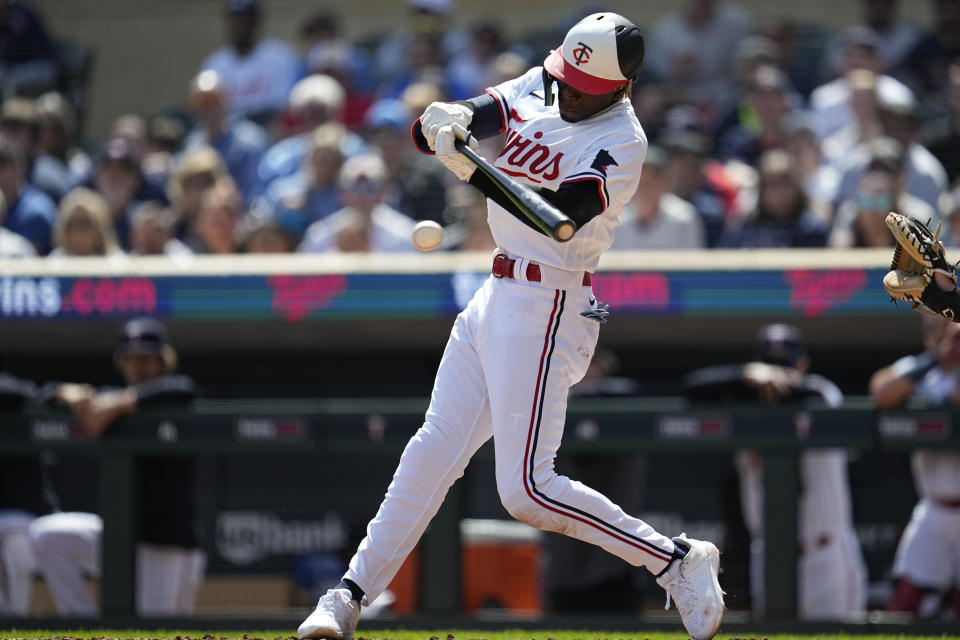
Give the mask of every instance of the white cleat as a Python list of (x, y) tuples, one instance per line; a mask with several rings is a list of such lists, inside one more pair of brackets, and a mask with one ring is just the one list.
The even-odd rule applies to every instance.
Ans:
[(352, 640), (356, 629), (360, 613), (360, 605), (354, 600), (349, 589), (329, 589), (319, 600), (315, 609), (298, 628), (298, 636), (301, 640), (308, 639), (343, 640)]
[(674, 539), (675, 543), (690, 549), (682, 560), (673, 562), (667, 572), (655, 580), (667, 593), (667, 601), (665, 609), (669, 610), (672, 597), (685, 628), (693, 640), (710, 640), (715, 636), (721, 624), (724, 612), (723, 592), (718, 582), (719, 552), (715, 545), (709, 542), (686, 538), (685, 533)]

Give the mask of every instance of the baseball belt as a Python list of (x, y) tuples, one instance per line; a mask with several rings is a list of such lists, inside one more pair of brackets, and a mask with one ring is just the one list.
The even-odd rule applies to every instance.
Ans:
[(591, 274), (585, 271), (580, 274), (550, 267), (545, 267), (522, 258), (514, 258), (505, 253), (496, 253), (493, 259), (492, 270), (493, 277), (504, 278), (536, 282), (563, 288), (568, 287), (579, 278), (581, 286), (591, 286), (592, 281)]

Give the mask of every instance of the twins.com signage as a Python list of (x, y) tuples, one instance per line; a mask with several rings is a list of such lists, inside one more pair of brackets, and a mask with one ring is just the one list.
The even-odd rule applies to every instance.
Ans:
[(17, 277), (5, 276), (0, 281), (0, 317), (14, 319), (67, 317), (103, 317), (153, 314), (158, 310), (156, 286), (153, 280), (144, 278), (86, 278), (76, 279)]

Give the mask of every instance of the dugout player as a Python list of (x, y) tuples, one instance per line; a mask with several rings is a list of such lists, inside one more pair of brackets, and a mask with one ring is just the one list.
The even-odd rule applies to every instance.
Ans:
[[(920, 498), (899, 543), (893, 567), (894, 591), (887, 604), (888, 610), (909, 612), (919, 617), (932, 617), (939, 613), (944, 596), (952, 590), (954, 617), (960, 617), (960, 453), (948, 450), (916, 450), (910, 458), (916, 491)], [(929, 405), (954, 405), (960, 403), (960, 389), (956, 380), (960, 367), (960, 325), (950, 322), (942, 316), (923, 315), (924, 353), (906, 356), (874, 373), (870, 382), (870, 393), (879, 409), (897, 409), (912, 398)]]
[[(798, 503), (798, 615), (804, 620), (842, 620), (863, 615), (866, 610), (867, 572), (853, 522), (847, 466), (849, 457), (842, 448), (807, 449), (799, 457), (799, 473), (802, 490)], [(842, 404), (843, 394), (833, 382), (823, 376), (809, 373), (810, 361), (800, 330), (787, 324), (769, 324), (758, 331), (754, 346), (754, 359), (748, 363), (707, 367), (691, 372), (682, 381), (683, 392), (692, 399), (714, 403), (724, 401), (760, 402), (766, 405), (784, 404), (810, 398), (820, 398), (830, 407)], [(750, 584), (754, 615), (763, 615), (765, 607), (763, 575), (763, 459), (755, 450), (737, 451), (735, 461), (740, 482), (741, 505), (745, 523), (752, 539), (750, 549)]]
[[(189, 614), (193, 610), (194, 598), (205, 568), (206, 556), (200, 547), (193, 524), (193, 462), (190, 458), (170, 457), (142, 458), (138, 467), (137, 488), (136, 608), (142, 616), (169, 616)], [(56, 401), (70, 408), (92, 437), (102, 437), (120, 417), (144, 408), (186, 403), (198, 393), (193, 378), (175, 373), (177, 358), (161, 323), (151, 318), (137, 318), (126, 323), (120, 332), (114, 359), (126, 386), (119, 389), (97, 389), (85, 384), (58, 384), (51, 389)], [(30, 526), (29, 535), (38, 568), (46, 582), (58, 612), (68, 617), (93, 617), (97, 615), (97, 606), (86, 585), (86, 576), (99, 577), (103, 522), (98, 514), (82, 512), (59, 512), (37, 518)]]
[[(376, 599), (385, 589), (477, 449), (492, 436), (495, 444), (497, 488), (504, 506), (513, 517), (541, 529), (559, 532), (596, 545), (634, 565), (647, 567), (677, 606), (687, 631), (695, 640), (712, 639), (721, 623), (724, 605), (717, 577), (720, 552), (710, 542), (664, 536), (595, 491), (555, 472), (553, 461), (561, 442), (569, 387), (583, 377), (596, 346), (600, 323), (606, 320), (606, 306), (592, 297), (591, 276), (601, 254), (611, 245), (616, 224), (636, 188), (648, 141), (629, 102), (630, 88), (641, 67), (644, 45), (636, 25), (615, 13), (595, 13), (571, 27), (560, 47), (549, 54), (543, 64), (468, 101), (430, 104), (413, 128), (419, 147), (488, 197), (488, 222), (497, 245), (491, 275), (456, 320), (440, 364), (424, 424), (409, 441), (385, 497), (340, 585), (325, 594), (297, 631), (300, 638), (352, 639), (362, 605)], [(469, 160), (454, 149), (455, 137), (470, 143), (505, 132), (507, 143), (495, 164), (571, 217), (580, 229), (568, 243), (559, 243), (537, 229)]]

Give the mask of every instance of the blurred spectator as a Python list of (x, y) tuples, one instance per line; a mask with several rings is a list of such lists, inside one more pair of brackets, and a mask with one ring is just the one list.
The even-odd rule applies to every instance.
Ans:
[(54, 44), (37, 14), (23, 0), (0, 0), (0, 83), (5, 93), (36, 96), (56, 85), (57, 75), (56, 51)]
[[(640, 571), (599, 548), (557, 533), (545, 532), (542, 545), (548, 559), (544, 572), (545, 591), (550, 612), (593, 615), (610, 614), (635, 615), (641, 606)], [(558, 468), (591, 488), (602, 492), (623, 509), (638, 512), (642, 506), (646, 488), (647, 456), (634, 450), (615, 453), (594, 453), (560, 454), (556, 462)], [(601, 348), (596, 351), (582, 380), (570, 389), (570, 397), (585, 398), (633, 397), (643, 394), (640, 385), (633, 379), (618, 375), (619, 359), (612, 353)], [(572, 427), (573, 437), (583, 442), (597, 438), (596, 418), (584, 416)]]
[[(798, 507), (798, 616), (806, 620), (842, 620), (865, 614), (867, 574), (853, 522), (847, 466), (849, 457), (844, 449), (804, 449), (799, 460), (799, 485), (802, 491)], [(843, 394), (833, 382), (823, 376), (809, 373), (810, 361), (801, 333), (795, 326), (771, 323), (758, 331), (754, 347), (754, 360), (745, 364), (712, 366), (690, 372), (681, 383), (685, 394), (696, 402), (752, 402), (767, 406), (796, 403), (808, 398), (822, 400), (829, 407), (839, 407), (843, 401)], [(765, 595), (763, 590), (764, 510), (763, 457), (758, 451), (742, 450), (735, 455), (741, 490), (741, 506), (747, 528), (752, 538), (750, 549), (750, 583), (754, 615), (764, 615)]]
[(46, 154), (39, 144), (39, 123), (34, 101), (20, 97), (13, 97), (4, 101), (0, 113), (0, 135), (16, 142), (25, 152), (28, 164), (28, 182), (50, 196), (54, 201), (58, 201), (71, 186), (71, 177), (65, 166), (50, 155)]
[(309, 136), (310, 152), (304, 156), (304, 166), (296, 174), (273, 181), (263, 197), (265, 207), (275, 221), (292, 232), (299, 240), (310, 224), (328, 216), (342, 207), (336, 184), (337, 176), (343, 164), (342, 144), (346, 132), (342, 124), (330, 122), (316, 128)]
[(0, 258), (23, 258), (36, 256), (36, 251), (33, 245), (24, 237), (7, 229), (2, 226), (7, 213), (6, 199), (0, 191)]
[(319, 74), (327, 75), (338, 81), (345, 91), (345, 101), (340, 121), (352, 130), (358, 130), (362, 125), (363, 117), (373, 100), (374, 84), (372, 59), (366, 50), (356, 46), (340, 33), (339, 22), (332, 11), (321, 10), (307, 18), (301, 29), (306, 47), (306, 71), (308, 75)]
[(134, 209), (130, 219), (130, 233), (128, 243), (131, 253), (137, 255), (156, 255), (179, 256), (192, 254), (191, 250), (175, 236), (176, 217), (174, 213), (160, 202), (150, 201), (139, 205)]
[[(377, 71), (377, 83), (381, 86), (393, 84), (393, 92), (379, 91), (382, 96), (395, 97), (412, 81), (410, 69), (422, 67), (426, 58), (442, 67), (447, 60), (451, 60), (466, 49), (467, 38), (463, 31), (451, 24), (452, 0), (407, 0), (407, 14), (405, 23), (398, 25), (380, 42), (375, 51), (375, 63)], [(421, 59), (414, 61), (408, 60), (411, 54)], [(397, 86), (397, 79), (401, 79), (401, 86)], [(413, 44), (419, 38), (419, 43)]]
[[(911, 464), (916, 491), (920, 499), (900, 540), (892, 571), (895, 587), (887, 605), (888, 610), (909, 612), (920, 618), (933, 618), (939, 613), (945, 596), (953, 592), (953, 617), (960, 615), (960, 577), (955, 560), (960, 554), (956, 533), (960, 528), (960, 452), (940, 449), (918, 449), (911, 454)], [(911, 400), (925, 406), (956, 405), (960, 399), (957, 383), (957, 371), (960, 364), (960, 326), (937, 315), (923, 316), (923, 353), (904, 357), (874, 373), (870, 380), (870, 393), (879, 409), (899, 409)]]
[(760, 155), (765, 151), (776, 148), (782, 148), (786, 143), (785, 118), (790, 109), (786, 76), (781, 70), (771, 66), (761, 66), (755, 71), (748, 89), (747, 99), (754, 121), (740, 124), (731, 128), (718, 142), (718, 155), (724, 159), (737, 158), (749, 164), (755, 164)]
[[(303, 79), (291, 90), (289, 98), (289, 111), (293, 126), (290, 137), (281, 140), (268, 149), (260, 163), (259, 172), (261, 188), (265, 190), (278, 178), (292, 175), (300, 169), (309, 148), (309, 134), (316, 128), (326, 123), (340, 121), (345, 99), (344, 90), (332, 77), (316, 74)], [(357, 135), (347, 131), (341, 140), (341, 151), (345, 157), (358, 153), (364, 149), (366, 143)]]
[(478, 251), (491, 252), (497, 247), (487, 222), (487, 199), (480, 191), (464, 183), (450, 185), (447, 192), (448, 205), (443, 217), (446, 224), (444, 240), (461, 251)]
[(269, 217), (252, 212), (244, 220), (240, 234), (240, 247), (243, 252), (253, 254), (266, 254), (291, 253), (296, 251), (300, 235), (293, 232)]
[[(30, 615), (36, 567), (28, 536), (28, 527), (37, 515), (46, 511), (45, 505), (38, 498), (37, 488), (40, 484), (39, 466), (35, 460), (27, 457), (17, 457), (5, 455), (3, 463), (0, 467), (0, 616), (9, 617)], [(36, 398), (36, 388), (33, 383), (5, 372), (0, 361), (0, 414), (19, 411)], [(4, 230), (0, 229), (0, 257), (2, 252)]]
[[(432, 102), (443, 102), (445, 98), (442, 88), (436, 84), (425, 82), (419, 82), (410, 85), (401, 93), (400, 100), (405, 104), (409, 114), (415, 114), (418, 118)], [(523, 73), (526, 67), (516, 75), (510, 76), (510, 78), (517, 77)]]
[(904, 76), (918, 94), (928, 101), (940, 104), (946, 96), (948, 73), (948, 67), (960, 57), (960, 0), (929, 0), (933, 10), (932, 29), (923, 34), (909, 53), (904, 62), (897, 71)]
[(661, 142), (668, 155), (667, 174), (669, 181), (669, 191), (693, 205), (700, 216), (703, 223), (707, 247), (715, 246), (723, 230), (728, 209), (728, 205), (714, 187), (707, 181), (704, 171), (704, 162), (706, 157), (708, 141), (703, 134), (690, 130), (675, 130), (666, 132)]
[(830, 230), (812, 211), (796, 159), (785, 150), (774, 150), (763, 153), (758, 162), (759, 182), (755, 208), (737, 229), (728, 229), (718, 242), (720, 247), (757, 248), (824, 247)]
[(837, 247), (891, 246), (895, 243), (884, 222), (887, 213), (893, 211), (913, 217), (924, 222), (931, 220), (934, 228), (939, 218), (937, 211), (921, 200), (904, 191), (902, 187), (904, 158), (902, 145), (890, 138), (878, 138), (871, 143), (871, 158), (861, 175), (855, 195), (843, 203), (838, 209), (829, 241), (830, 246)]
[(40, 254), (46, 254), (50, 248), (52, 227), (56, 214), (56, 204), (46, 194), (29, 184), (26, 179), (28, 165), (26, 155), (20, 146), (11, 140), (0, 137), (0, 190), (7, 204), (3, 225), (7, 229), (28, 239)]
[(660, 82), (666, 83), (675, 89), (681, 101), (714, 106), (717, 118), (735, 103), (735, 88), (732, 76), (734, 56), (738, 42), (752, 31), (749, 17), (742, 9), (722, 0), (686, 0), (683, 7), (674, 10), (654, 23), (647, 44), (646, 66)]
[[(903, 149), (902, 175), (901, 186), (903, 191), (924, 201), (934, 210), (938, 210), (940, 197), (948, 188), (947, 176), (943, 167), (932, 153), (916, 141), (918, 119), (916, 98), (909, 92), (887, 95), (878, 84), (878, 113), (883, 134), (895, 140)], [(838, 167), (841, 174), (838, 190), (833, 199), (834, 203), (838, 203), (853, 194), (866, 165), (870, 162), (871, 144), (863, 144), (848, 151)]]
[(71, 184), (76, 184), (89, 174), (92, 167), (92, 160), (89, 154), (74, 145), (77, 124), (74, 111), (70, 104), (62, 94), (55, 92), (47, 92), (36, 99), (35, 106), (39, 133), (38, 142), (38, 153), (54, 160), (66, 170)]
[(820, 142), (816, 135), (812, 117), (807, 112), (795, 111), (787, 119), (786, 127), (788, 135), (786, 149), (793, 157), (802, 176), (804, 189), (810, 199), (811, 209), (825, 221), (832, 221), (834, 215), (829, 201), (837, 191), (840, 176), (837, 170), (823, 154)]
[[(896, 69), (906, 58), (921, 37), (919, 31), (910, 23), (898, 20), (899, 0), (860, 0), (863, 16), (861, 24), (854, 27), (870, 33), (874, 37), (882, 65), (882, 69), (870, 69), (876, 72)], [(844, 74), (848, 69), (843, 68), (842, 58), (845, 41), (843, 35), (838, 35), (827, 46), (825, 58), (827, 74)]]
[(146, 151), (140, 166), (146, 180), (153, 185), (161, 185), (165, 187), (174, 170), (175, 158), (181, 149), (182, 142), (186, 134), (186, 127), (180, 119), (171, 115), (161, 114), (149, 119)]
[(199, 147), (183, 154), (174, 174), (168, 184), (167, 192), (176, 220), (176, 236), (182, 239), (186, 234), (187, 230), (194, 222), (204, 194), (216, 183), (231, 179), (222, 159), (216, 151), (209, 147)]
[(810, 96), (810, 108), (816, 120), (818, 136), (822, 139), (852, 124), (854, 117), (850, 110), (850, 88), (847, 74), (856, 69), (863, 69), (873, 72), (876, 78), (876, 92), (878, 96), (910, 93), (904, 84), (884, 73), (885, 65), (879, 51), (880, 43), (876, 34), (866, 27), (848, 27), (841, 33), (842, 51), (838, 72), (838, 77), (815, 89)]
[(470, 28), (470, 37), (468, 49), (451, 59), (446, 68), (446, 85), (449, 90), (449, 99), (465, 99), (482, 94), (487, 87), (497, 84), (491, 81), (497, 57), (504, 49), (502, 26), (498, 22), (490, 19), (484, 19), (473, 23)]
[(121, 138), (115, 138), (109, 142), (97, 160), (92, 178), (92, 187), (106, 200), (116, 237), (123, 243), (124, 249), (129, 233), (129, 217), (133, 209), (150, 190), (144, 188), (144, 180), (138, 163), (127, 142)]
[(857, 146), (868, 142), (882, 134), (878, 111), (877, 88), (877, 75), (866, 69), (854, 69), (846, 74), (845, 80), (849, 89), (849, 101), (848, 106), (852, 119), (840, 129), (823, 139), (823, 153), (829, 159), (835, 162), (842, 162), (844, 155)]
[(143, 159), (147, 149), (148, 131), (146, 119), (138, 114), (128, 113), (117, 117), (111, 127), (110, 139), (122, 139), (126, 144), (138, 165)]
[(219, 181), (210, 187), (202, 196), (195, 220), (189, 233), (189, 237), (193, 250), (199, 253), (228, 254), (237, 252), (239, 248), (238, 225), (244, 212), (241, 195), (231, 181)]
[(385, 190), (388, 178), (387, 167), (379, 155), (363, 154), (348, 159), (341, 170), (338, 181), (344, 208), (309, 227), (299, 248), (300, 252), (317, 253), (329, 251), (352, 252), (402, 252), (415, 250), (411, 241), (414, 220), (384, 203)]
[(61, 202), (60, 210), (53, 229), (53, 238), (54, 248), (50, 256), (112, 256), (124, 253), (119, 247), (107, 201), (97, 193), (84, 187), (78, 187), (67, 194)]
[(775, 44), (767, 38), (756, 34), (741, 39), (737, 46), (733, 64), (733, 76), (736, 86), (736, 103), (730, 106), (729, 111), (720, 114), (714, 132), (714, 138), (718, 140), (723, 139), (730, 129), (738, 126), (751, 130), (757, 129), (757, 116), (749, 100), (751, 91), (756, 83), (758, 70), (765, 67), (777, 67)]
[(216, 72), (207, 70), (197, 75), (191, 84), (189, 99), (190, 113), (196, 125), (183, 142), (183, 149), (187, 151), (205, 145), (214, 148), (225, 161), (227, 168), (243, 195), (246, 202), (250, 202), (254, 196), (260, 193), (259, 164), (268, 145), (268, 139), (265, 131), (254, 123), (241, 117), (230, 117), (223, 80)]
[(647, 249), (697, 249), (706, 247), (706, 243), (702, 220), (693, 205), (669, 191), (668, 160), (666, 152), (659, 147), (649, 146), (637, 190), (625, 209), (624, 214), (615, 230), (612, 249), (624, 250)]
[(285, 106), (289, 91), (302, 73), (301, 66), (295, 51), (285, 42), (271, 38), (260, 39), (261, 3), (257, 0), (227, 0), (227, 21), (229, 45), (217, 50), (204, 60), (200, 69), (216, 71), (225, 84), (227, 98), (226, 102), (234, 114), (246, 117), (262, 125), (269, 123)]
[(790, 85), (804, 98), (808, 97), (819, 82), (819, 57), (823, 44), (821, 33), (825, 29), (817, 24), (801, 23), (782, 17), (767, 16), (762, 18), (757, 27), (758, 35), (774, 45), (774, 59), (772, 63), (784, 70), (788, 77)]
[(949, 184), (954, 184), (960, 176), (960, 58), (950, 65), (946, 74), (947, 90), (946, 97), (948, 109), (948, 115), (928, 125), (921, 133), (923, 145), (941, 162), (946, 172)]
[[(193, 612), (194, 600), (205, 569), (206, 557), (200, 546), (194, 526), (194, 464), (191, 458), (167, 455), (160, 457), (145, 456), (139, 460), (136, 489), (137, 514), (136, 581), (136, 610), (142, 616), (183, 616)], [(164, 326), (153, 318), (136, 318), (124, 324), (114, 354), (114, 361), (123, 378), (124, 388), (96, 390), (88, 384), (52, 384), (49, 395), (60, 404), (67, 406), (92, 438), (109, 437), (108, 432), (119, 418), (143, 409), (179, 405), (191, 401), (198, 393), (191, 377), (176, 374), (177, 353), (169, 343)], [(86, 583), (86, 576), (100, 577), (103, 519), (94, 513), (60, 512), (38, 518), (30, 526), (29, 535), (38, 566), (60, 615), (67, 617), (94, 617), (99, 610)]]
[(404, 68), (394, 76), (381, 80), (379, 85), (378, 96), (390, 98), (399, 97), (409, 85), (419, 82), (428, 82), (443, 85), (448, 96), (450, 95), (450, 88), (446, 86), (446, 77), (444, 69), (444, 62), (441, 50), (441, 40), (438, 34), (430, 32), (419, 32), (412, 35), (403, 54)]
[(382, 99), (373, 105), (367, 115), (366, 126), (370, 143), (379, 153), (386, 165), (390, 184), (385, 200), (390, 206), (416, 220), (429, 219), (442, 222), (442, 214), (446, 204), (445, 192), (446, 174), (443, 167), (431, 158), (420, 153), (410, 142), (410, 127), (417, 116), (410, 114), (402, 101), (394, 99)]

